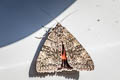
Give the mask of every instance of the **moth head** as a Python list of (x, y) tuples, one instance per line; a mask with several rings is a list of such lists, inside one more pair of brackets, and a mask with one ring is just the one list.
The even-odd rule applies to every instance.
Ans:
[(58, 22), (56, 26), (61, 27), (63, 26)]

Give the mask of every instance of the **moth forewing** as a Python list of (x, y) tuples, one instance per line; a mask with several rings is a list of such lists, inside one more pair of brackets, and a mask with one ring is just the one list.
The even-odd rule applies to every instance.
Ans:
[(59, 23), (52, 29), (51, 29), (45, 42), (43, 46), (41, 51), (40, 52), (36, 62), (36, 71), (40, 73), (49, 72), (54, 72), (65, 71), (63, 70), (67, 71), (78, 70), (76, 71), (85, 70), (92, 70), (94, 69), (94, 65), (92, 60), (88, 53), (87, 52), (83, 47), (69, 31)]

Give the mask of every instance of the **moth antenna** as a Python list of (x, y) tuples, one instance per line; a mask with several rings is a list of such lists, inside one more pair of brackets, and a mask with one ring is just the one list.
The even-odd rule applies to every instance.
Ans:
[(62, 22), (68, 17), (74, 13), (78, 11), (78, 9), (72, 12), (67, 15), (61, 20), (60, 21), (60, 22), (57, 21), (57, 19), (54, 19), (54, 17), (49, 13), (43, 9), (41, 8), (42, 11), (50, 17), (52, 18), (58, 23), (61, 23)]
[(42, 11), (50, 17), (53, 18), (57, 23), (59, 22), (55, 19), (54, 18), (52, 15), (43, 9), (41, 8)]
[(67, 15), (61, 20), (60, 19), (60, 24), (62, 22), (71, 15), (78, 11), (79, 10), (76, 10), (72, 12)]

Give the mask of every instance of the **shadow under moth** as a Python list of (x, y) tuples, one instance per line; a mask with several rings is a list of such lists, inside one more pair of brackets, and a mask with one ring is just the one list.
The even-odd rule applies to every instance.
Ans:
[(38, 56), (36, 63), (36, 71), (39, 73), (45, 73), (45, 72), (49, 73), (53, 72), (70, 71), (75, 70), (80, 71), (85, 70), (89, 71), (94, 70), (94, 64), (91, 58), (87, 52), (83, 47), (69, 31), (59, 23), (57, 23), (57, 25), (49, 31), (48, 36), (42, 47), (42, 48)]

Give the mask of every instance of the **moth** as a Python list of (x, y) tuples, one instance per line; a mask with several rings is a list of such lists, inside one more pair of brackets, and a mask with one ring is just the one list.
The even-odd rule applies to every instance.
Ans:
[(39, 73), (45, 73), (45, 72), (49, 73), (54, 72), (69, 71), (76, 70), (78, 71), (85, 70), (89, 71), (94, 70), (94, 64), (91, 58), (88, 53), (85, 49), (68, 30), (59, 23), (57, 23), (57, 25), (49, 31), (48, 36), (42, 47), (42, 48), (38, 56), (36, 63), (36, 71)]

